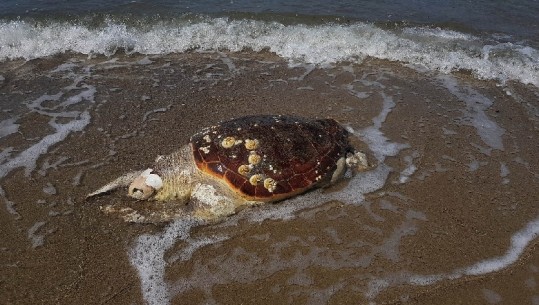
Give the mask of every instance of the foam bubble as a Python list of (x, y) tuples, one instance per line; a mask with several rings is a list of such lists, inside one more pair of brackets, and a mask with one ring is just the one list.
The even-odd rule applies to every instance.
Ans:
[(0, 196), (3, 200), (5, 204), (6, 208), (7, 211), (16, 219), (21, 219), (21, 216), (15, 208), (15, 203), (7, 198), (5, 192), (1, 186), (0, 187)]
[[(41, 166), (41, 169), (39, 169), (38, 173), (43, 176), (45, 176), (46, 175), (48, 170), (53, 169), (58, 169), (59, 166), (63, 163), (69, 159), (69, 157), (68, 157), (62, 156), (64, 157), (60, 157), (54, 162), (50, 163), (50, 158), (46, 158), (43, 162)], [(77, 165), (79, 164), (74, 164)]]
[(76, 63), (70, 62), (65, 63), (61, 64), (54, 69), (49, 72), (52, 73), (60, 73), (69, 72), (73, 72), (73, 69), (77, 67), (78, 66)]
[(14, 150), (14, 148), (12, 147), (8, 147), (4, 149), (0, 152), (0, 163), (2, 163), (9, 158), (11, 154)]
[(390, 282), (387, 280), (380, 279), (376, 279), (369, 282), (368, 286), (367, 291), (364, 295), (369, 299), (373, 299), (382, 291), (386, 289), (390, 286)]
[(189, 244), (175, 255), (171, 257), (168, 261), (169, 264), (174, 262), (178, 260), (182, 261), (186, 261), (190, 259), (195, 251), (207, 245), (215, 244), (226, 240), (230, 237), (227, 236), (213, 236), (209, 237), (205, 237), (196, 239), (188, 239), (185, 241)]
[(416, 172), (417, 168), (413, 163), (413, 158), (418, 156), (409, 155), (411, 156), (406, 156), (404, 157), (404, 161), (406, 164), (406, 168), (401, 171), (398, 181), (400, 183), (405, 183), (409, 181), (411, 175), (412, 175)]
[(2, 138), (9, 135), (17, 132), (19, 128), (20, 125), (15, 123), (18, 119), (19, 118), (9, 118), (0, 122), (0, 138)]
[(421, 286), (425, 286), (434, 284), (443, 279), (443, 276), (439, 275), (428, 275), (426, 276), (414, 276), (410, 277), (409, 282), (411, 284)]
[(32, 248), (36, 248), (44, 245), (44, 235), (40, 235), (36, 233), (47, 223), (43, 221), (42, 222), (38, 222), (33, 225), (33, 226), (29, 228), (27, 233), (28, 237), (31, 241), (32, 245)]
[(500, 176), (502, 179), (502, 184), (507, 184), (511, 181), (507, 177), (510, 173), (510, 171), (506, 163), (502, 162), (500, 162)]
[(51, 183), (47, 183), (47, 185), (43, 187), (43, 192), (48, 195), (55, 195), (57, 192), (56, 188)]
[(450, 129), (448, 129), (444, 127), (442, 127), (443, 133), (445, 135), (457, 135), (458, 133)]
[(470, 172), (474, 172), (478, 170), (481, 165), (480, 162), (474, 159), (474, 160), (471, 161), (468, 165), (468, 169)]
[(163, 108), (159, 108), (148, 111), (145, 113), (144, 113), (142, 121), (145, 122), (148, 120), (148, 119), (152, 114), (165, 112), (169, 109), (165, 107), (161, 107)]
[[(83, 107), (70, 107), (76, 104), (87, 103), (93, 103), (96, 89), (83, 83), (84, 77), (90, 75), (87, 68), (82, 75), (67, 72), (65, 77), (73, 80), (72, 84), (63, 88), (56, 94), (45, 94), (35, 99), (24, 103), (29, 110), (49, 119), (48, 123), (53, 131), (37, 139), (31, 139), (30, 146), (23, 149), (9, 147), (4, 149), (0, 153), (0, 179), (4, 178), (16, 169), (23, 168), (26, 176), (30, 176), (37, 166), (38, 159), (49, 151), (51, 147), (61, 142), (74, 132), (81, 132), (90, 122), (90, 115), (89, 108)], [(44, 245), (45, 234), (51, 234), (54, 229), (42, 232), (46, 222), (38, 222), (28, 229), (27, 236), (34, 248)], [(12, 133), (18, 131), (17, 116), (0, 122), (2, 137)], [(0, 197), (5, 203), (6, 210), (16, 219), (22, 218), (16, 209), (16, 204), (7, 197), (4, 190), (0, 187)], [(48, 169), (55, 169), (69, 157), (59, 157), (55, 162), (49, 163), (49, 158), (45, 159), (38, 173), (45, 176)], [(42, 189), (45, 194), (54, 196), (57, 192), (56, 187), (49, 182)], [(73, 65), (62, 65), (54, 69), (51, 73), (62, 71), (72, 71)], [(59, 212), (49, 211), (50, 216), (72, 213), (69, 211)], [(0, 36), (0, 40), (6, 38)], [(15, 150), (18, 154), (14, 154)]]
[(414, 28), (406, 28), (402, 31), (406, 36), (410, 38), (417, 37), (429, 37), (436, 40), (440, 42), (453, 42), (457, 41), (462, 43), (467, 42), (471, 43), (478, 40), (478, 38), (472, 35), (467, 34), (450, 30), (444, 30), (440, 28), (412, 27)]
[(385, 121), (386, 120), (388, 115), (391, 111), (396, 105), (391, 96), (389, 96), (382, 92), (381, 95), (383, 99), (382, 111), (381, 111), (379, 115), (372, 119), (375, 128), (380, 129), (382, 125)]
[(482, 290), (484, 298), (486, 299), (489, 304), (498, 304), (503, 300), (501, 296), (496, 292), (492, 290), (484, 288)]

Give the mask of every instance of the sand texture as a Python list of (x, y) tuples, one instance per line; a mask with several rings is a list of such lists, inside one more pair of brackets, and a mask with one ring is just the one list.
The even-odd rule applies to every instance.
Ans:
[[(360, 64), (344, 63), (330, 67), (292, 65), (268, 53), (189, 53), (156, 57), (124, 56), (88, 58), (70, 54), (44, 59), (0, 63), (0, 292), (1, 304), (501, 304), (539, 304), (539, 102), (539, 90), (532, 86), (476, 80), (465, 72), (450, 75), (422, 72), (389, 61), (367, 60)], [(285, 114), (316, 118), (332, 117), (347, 127), (375, 166), (372, 170), (349, 178), (328, 189), (314, 191), (283, 202), (248, 209), (217, 223), (203, 225), (184, 219), (162, 224), (133, 224), (103, 212), (104, 207), (128, 208), (145, 213), (159, 207), (150, 202), (138, 202), (126, 197), (124, 189), (87, 201), (84, 196), (125, 172), (147, 168), (158, 154), (169, 154), (188, 142), (190, 135), (219, 121), (251, 114)]]

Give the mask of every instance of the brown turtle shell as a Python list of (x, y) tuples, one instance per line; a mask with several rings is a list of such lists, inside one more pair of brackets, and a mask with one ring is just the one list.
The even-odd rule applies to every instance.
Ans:
[(283, 199), (305, 191), (315, 185), (329, 181), (337, 166), (337, 161), (347, 153), (353, 150), (348, 141), (348, 132), (333, 119), (310, 120), (291, 116), (277, 116), (261, 115), (244, 117), (225, 122), (205, 129), (191, 137), (191, 147), (196, 165), (201, 171), (223, 180), (234, 190), (248, 200), (271, 201)]

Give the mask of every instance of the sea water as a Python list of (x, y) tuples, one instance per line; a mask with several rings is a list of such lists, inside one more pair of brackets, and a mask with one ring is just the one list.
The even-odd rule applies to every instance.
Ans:
[(425, 1), (402, 6), (368, 1), (361, 3), (282, 3), (278, 2), (213, 4), (207, 3), (135, 2), (119, 2), (113, 5), (104, 1), (56, 4), (9, 1), (0, 5), (0, 59), (33, 59), (72, 51), (89, 55), (103, 54), (109, 56), (118, 52), (149, 54), (164, 54), (194, 50), (206, 51), (219, 50), (241, 51), (247, 49), (258, 51), (266, 49), (290, 60), (319, 64), (325, 64), (343, 61), (360, 61), (367, 57), (386, 59), (446, 72), (458, 70), (468, 70), (481, 79), (513, 80), (538, 85), (537, 75), (539, 54), (537, 50), (539, 31), (536, 18), (539, 7), (536, 1), (524, 1), (518, 5), (502, 2), (481, 1), (472, 3), (459, 1), (433, 3)]

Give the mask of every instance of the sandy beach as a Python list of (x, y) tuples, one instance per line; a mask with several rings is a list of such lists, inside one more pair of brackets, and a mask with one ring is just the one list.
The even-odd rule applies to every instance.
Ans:
[[(395, 62), (369, 59), (360, 64), (344, 63), (324, 68), (306, 64), (292, 65), (269, 52), (220, 53), (216, 52), (152, 56), (126, 55), (88, 57), (70, 54), (28, 61), (0, 62), (1, 137), (0, 146), (0, 304), (288, 304), (539, 304), (539, 191), (539, 91), (535, 86), (509, 82), (503, 87), (492, 81), (481, 81), (464, 72), (452, 74), (423, 73)], [(312, 118), (334, 118), (347, 127), (375, 165), (372, 170), (327, 189), (317, 190), (284, 202), (252, 208), (214, 224), (198, 225), (188, 221), (156, 224), (129, 223), (102, 211), (105, 206), (128, 207), (146, 214), (153, 202), (137, 202), (125, 196), (125, 189), (87, 201), (84, 196), (125, 172), (147, 168), (158, 154), (169, 154), (188, 142), (190, 136), (202, 128), (227, 119), (253, 114), (289, 114)]]

